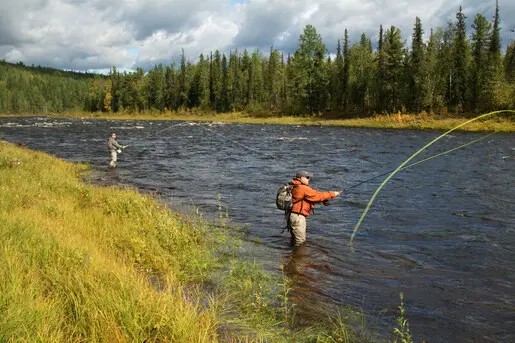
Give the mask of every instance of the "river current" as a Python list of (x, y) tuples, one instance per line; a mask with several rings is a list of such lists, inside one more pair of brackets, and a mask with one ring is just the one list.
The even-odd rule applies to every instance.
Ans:
[[(442, 132), (430, 131), (365, 129), (311, 126), (295, 126), (162, 121), (68, 119), (38, 117), (0, 118), (0, 138), (52, 154), (63, 159), (91, 163), (96, 182), (134, 186), (144, 191), (155, 191), (172, 207), (182, 210), (195, 206), (208, 217), (216, 218), (220, 214), (219, 203), (228, 212), (231, 225), (243, 227), (254, 247), (243, 257), (261, 264), (272, 273), (279, 273), (282, 265), (293, 283), (292, 299), (307, 322), (318, 319), (324, 308), (349, 305), (363, 310), (378, 341), (388, 338), (398, 316), (399, 294), (403, 292), (406, 314), (415, 341), (442, 342), (515, 342), (515, 134), (496, 134), (469, 146), (401, 171), (390, 180), (379, 194), (358, 231), (351, 247), (349, 242), (353, 229), (370, 198), (385, 176), (357, 186), (332, 201), (330, 206), (317, 206), (314, 214), (308, 218), (308, 243), (300, 249), (291, 248), (288, 232), (283, 232), (284, 220), (274, 201), (278, 186), (289, 181), (298, 169), (315, 173), (310, 185), (319, 190), (343, 190), (393, 169)], [(457, 132), (445, 137), (420, 155), (421, 159), (469, 142), (484, 134)], [(116, 131), (119, 143), (130, 146), (119, 156), (118, 168), (109, 171), (106, 142), (112, 130)]]

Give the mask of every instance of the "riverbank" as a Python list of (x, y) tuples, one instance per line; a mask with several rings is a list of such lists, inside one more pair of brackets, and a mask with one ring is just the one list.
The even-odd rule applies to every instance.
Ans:
[[(72, 113), (45, 114), (46, 116), (55, 117), (94, 118), (100, 119), (165, 120), (200, 121), (260, 124), (303, 125), (332, 126), (369, 128), (400, 129), (439, 130), (445, 131), (453, 128), (473, 118), (478, 115), (472, 115), (464, 117), (455, 117), (439, 115), (431, 115), (421, 114), (417, 115), (405, 114), (377, 115), (372, 117), (351, 119), (335, 119), (319, 116), (275, 116), (251, 115), (239, 112), (218, 114), (204, 114), (187, 112), (148, 114), (120, 114), (75, 112)], [(464, 131), (505, 132), (515, 132), (515, 110), (489, 117), (468, 124), (458, 129)], [(0, 114), (0, 116), (16, 116), (10, 115)]]
[(0, 141), (0, 184), (2, 195), (0, 199), (0, 257), (4, 267), (0, 271), (0, 303), (3, 307), (0, 322), (0, 341), (36, 341), (59, 342), (79, 341), (102, 342), (317, 342), (358, 342), (366, 338), (347, 328), (352, 312), (340, 311), (340, 316), (329, 313), (327, 322), (306, 328), (298, 328), (294, 308), (288, 297), (289, 283), (285, 277), (269, 275), (253, 262), (246, 261), (237, 253), (242, 244), (240, 230), (208, 222), (198, 215), (187, 216), (173, 211), (150, 194), (145, 195), (132, 188), (94, 186), (83, 181), (88, 165), (69, 163), (43, 153), (33, 151)]

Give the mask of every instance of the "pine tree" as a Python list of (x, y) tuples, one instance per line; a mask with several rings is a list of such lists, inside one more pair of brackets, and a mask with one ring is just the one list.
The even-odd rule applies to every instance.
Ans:
[(442, 43), (439, 48), (437, 58), (438, 74), (442, 76), (442, 83), (439, 87), (443, 95), (445, 106), (449, 111), (453, 102), (454, 76), (455, 72), (454, 67), (454, 47), (453, 45), (455, 32), (453, 23), (449, 22), (442, 35)]
[(426, 72), (425, 76), (426, 94), (423, 106), (429, 114), (434, 111), (442, 111), (445, 106), (445, 89), (446, 81), (445, 74), (440, 72), (442, 69), (439, 63), (439, 52), (442, 48), (443, 32), (440, 28), (436, 33), (431, 28), (431, 31), (427, 47), (425, 58)]
[(281, 75), (280, 64), (280, 55), (279, 51), (271, 47), (270, 52), (268, 63), (268, 67), (266, 81), (267, 92), (268, 96), (267, 107), (269, 110), (273, 111), (277, 108), (279, 103)]
[(364, 33), (361, 36), (359, 44), (355, 44), (350, 50), (350, 69), (349, 84), (350, 82), (349, 102), (350, 106), (359, 110), (359, 114), (362, 115), (373, 110), (374, 102), (374, 89), (375, 77), (377, 74), (377, 65), (372, 51), (371, 42)]
[(230, 108), (229, 101), (228, 93), (229, 89), (229, 83), (228, 66), (228, 62), (225, 54), (222, 54), (222, 75), (221, 96), (221, 111), (224, 112), (228, 112)]
[(257, 50), (252, 53), (251, 60), (251, 82), (248, 87), (252, 87), (252, 93), (251, 103), (254, 110), (259, 110), (260, 105), (265, 97), (263, 97), (264, 83), (263, 72), (261, 64), (261, 53)]
[(342, 76), (342, 84), (341, 88), (343, 100), (343, 109), (346, 113), (349, 109), (349, 73), (351, 62), (349, 48), (349, 43), (348, 32), (345, 28), (344, 33), (343, 56), (344, 64)]
[(383, 29), (382, 25), (380, 25), (378, 45), (377, 54), (378, 65), (377, 84), (377, 108), (380, 112), (384, 112), (386, 105), (385, 103), (387, 95), (384, 87), (385, 79), (385, 61), (384, 44), (383, 35), (384, 37)]
[(484, 105), (488, 103), (489, 99), (485, 99), (485, 89), (488, 65), (489, 38), (491, 27), (485, 17), (480, 14), (477, 14), (474, 20), (473, 28), (475, 30), (472, 36), (472, 54), (473, 62), (471, 70), (471, 98), (472, 108), (480, 110), (484, 109)]
[(488, 107), (485, 109), (495, 109), (499, 107), (498, 105), (501, 101), (503, 91), (503, 74), (501, 50), (500, 27), (500, 21), (498, 1), (496, 1), (496, 6), (493, 25), (492, 26), (487, 66), (485, 82), (483, 90), (483, 97)]
[(322, 41), (321, 37), (313, 26), (307, 25), (304, 30), (303, 34), (300, 35), (299, 42), (300, 47), (295, 53), (293, 59), (293, 66), (294, 101), (299, 101), (301, 112), (316, 113), (320, 112), (325, 109), (326, 93), (326, 87), (328, 80), (325, 62), (325, 57), (326, 48)]
[(219, 113), (221, 111), (222, 99), (221, 93), (222, 87), (222, 79), (221, 56), (220, 51), (216, 49), (214, 56), (211, 53), (210, 60), (210, 80), (209, 84), (211, 108)]
[(109, 77), (111, 82), (111, 92), (112, 96), (111, 101), (111, 108), (112, 112), (118, 112), (119, 110), (120, 87), (120, 76), (115, 65), (113, 68), (111, 69)]
[(195, 72), (191, 84), (189, 88), (189, 97), (190, 103), (188, 107), (192, 108), (197, 107), (202, 110), (206, 110), (210, 109), (209, 77), (209, 64), (202, 53), (199, 55), (199, 60), (195, 67)]
[(163, 65), (159, 64), (154, 67), (149, 73), (147, 77), (147, 100), (149, 109), (153, 110), (164, 111), (165, 106), (164, 97), (165, 80), (164, 76)]
[(240, 78), (239, 80), (240, 71), (238, 51), (236, 50), (230, 54), (229, 65), (229, 72), (228, 70), (229, 78), (230, 91), (229, 100), (230, 104), (232, 110), (237, 110), (237, 111), (241, 110), (241, 99)]
[(397, 112), (402, 110), (403, 105), (402, 98), (403, 100), (402, 82), (404, 74), (404, 61), (405, 57), (404, 44), (401, 40), (401, 33), (399, 29), (392, 25), (385, 35), (383, 52), (384, 56), (384, 80), (383, 84), (385, 97), (384, 104), (384, 109), (389, 113)]
[(337, 44), (337, 48), (336, 55), (334, 63), (334, 67), (332, 81), (332, 88), (331, 86), (332, 93), (333, 105), (335, 109), (339, 110), (343, 110), (343, 102), (344, 104), (343, 98), (344, 94), (342, 84), (343, 75), (344, 71), (344, 58), (342, 53), (341, 42), (338, 38)]
[(458, 112), (463, 112), (467, 106), (467, 94), (468, 72), (469, 50), (466, 33), (466, 26), (465, 21), (466, 17), (463, 13), (461, 5), (456, 15), (457, 21), (455, 29), (454, 46), (454, 50), (453, 54), (454, 58), (453, 92), (452, 105), (454, 106), (454, 110)]
[(423, 41), (423, 31), (421, 22), (419, 17), (416, 17), (416, 19), (412, 37), (412, 43), (410, 59), (409, 76), (408, 109), (416, 113), (420, 113), (423, 109), (425, 102), (426, 104), (427, 88), (427, 79), (426, 75), (427, 73), (425, 57), (425, 45)]
[(179, 103), (178, 94), (179, 92), (177, 75), (174, 63), (166, 67), (165, 76), (165, 105), (168, 110), (176, 111), (179, 107)]
[(240, 62), (240, 73), (239, 75), (241, 91), (242, 101), (242, 105), (245, 107), (249, 105), (253, 97), (252, 92), (253, 88), (252, 83), (252, 77), (251, 60), (247, 50), (245, 49), (241, 57)]
[(187, 71), (186, 60), (185, 56), (184, 49), (182, 49), (180, 65), (179, 78), (179, 107), (184, 107), (188, 106), (188, 91), (186, 81), (187, 83), (187, 74), (186, 76)]

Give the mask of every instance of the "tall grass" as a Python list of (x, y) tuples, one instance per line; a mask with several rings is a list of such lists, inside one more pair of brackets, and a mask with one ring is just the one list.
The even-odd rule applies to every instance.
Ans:
[(64, 162), (43, 154), (22, 149), (0, 142), (0, 181), (2, 196), (0, 200), (0, 256), (3, 266), (0, 271), (0, 341), (95, 342), (157, 341), (162, 340), (186, 342), (210, 342), (216, 340), (216, 320), (214, 312), (193, 297), (186, 294), (184, 285), (205, 278), (212, 262), (201, 228), (186, 222), (163, 206), (131, 189), (102, 188), (85, 185), (78, 177), (85, 167)]

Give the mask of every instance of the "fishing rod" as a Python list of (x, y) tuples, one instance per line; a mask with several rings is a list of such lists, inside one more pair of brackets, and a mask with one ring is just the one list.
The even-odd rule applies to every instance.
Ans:
[(247, 146), (234, 140), (230, 139), (225, 136), (214, 131), (201, 125), (199, 125), (201, 128), (224, 138), (224, 139), (229, 141), (235, 144), (245, 148), (256, 153), (267, 157), (276, 158), (275, 156), (267, 153), (264, 153), (262, 152)]
[(395, 174), (406, 166), (409, 162), (423, 151), (447, 135), (463, 126), (480, 119), (490, 116), (499, 115), (497, 114), (506, 113), (515, 114), (515, 110), (497, 110), (499, 111), (494, 111), (484, 114), (478, 116), (454, 127), (435, 138), (421, 148), (408, 158), (395, 169), (381, 184), (376, 190), (370, 199), (368, 203), (354, 228), (349, 241), (350, 246), (352, 247), (352, 243), (358, 229), (363, 221), (376, 198), (378, 194), (385, 185)]
[[(495, 133), (490, 133), (472, 141), (451, 149), (434, 155), (413, 163), (407, 165), (398, 170), (400, 171), (421, 163), (432, 159), (449, 153), (465, 147), (479, 141), (484, 139), (494, 134)], [(380, 177), (390, 173), (397, 169), (393, 169), (388, 171), (353, 185), (343, 190), (344, 192), (348, 192), (349, 190), (376, 179)]]

